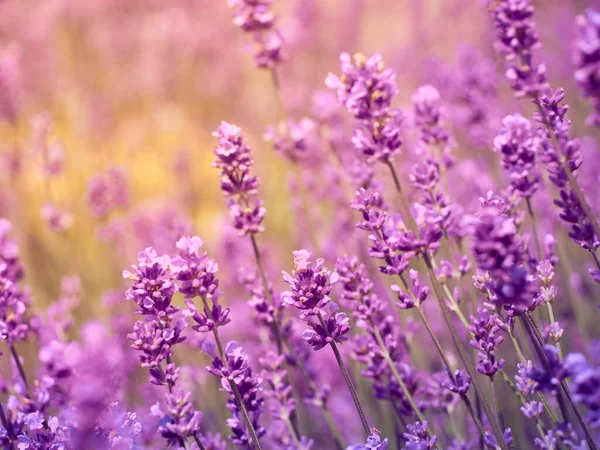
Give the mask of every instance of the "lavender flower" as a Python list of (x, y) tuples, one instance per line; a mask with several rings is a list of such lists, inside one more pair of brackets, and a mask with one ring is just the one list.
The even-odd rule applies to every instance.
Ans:
[(482, 212), (480, 220), (475, 227), (472, 246), (473, 255), (482, 274), (487, 273), (488, 280), (482, 283), (492, 294), (490, 300), (493, 302), (522, 313), (529, 308), (533, 294), (529, 275), (526, 268), (522, 265), (524, 252), (522, 241), (518, 235), (513, 220), (505, 214), (499, 214), (495, 208), (485, 208)]
[(491, 378), (504, 366), (505, 361), (502, 359), (496, 359), (495, 351), (498, 346), (503, 340), (503, 336), (496, 336), (496, 334), (501, 328), (502, 323), (496, 314), (490, 314), (488, 310), (484, 308), (478, 308), (477, 313), (477, 317), (473, 316), (470, 317), (472, 324), (469, 329), (473, 336), (473, 340), (470, 341), (470, 345), (477, 350), (479, 359), (476, 367), (479, 372)]
[(355, 129), (352, 141), (356, 149), (360, 151), (372, 162), (377, 160), (387, 163), (393, 155), (399, 151), (401, 145), (400, 132), (399, 128), (402, 121), (401, 111), (390, 107), (393, 97), (398, 91), (394, 72), (385, 66), (383, 59), (380, 54), (375, 54), (368, 58), (361, 54), (356, 54), (352, 57), (347, 53), (342, 53), (340, 57), (342, 75), (339, 77), (331, 73), (327, 76), (326, 83), (327, 87), (336, 91), (338, 100), (358, 120), (362, 127)]
[(434, 448), (438, 439), (436, 435), (429, 437), (427, 430), (427, 421), (422, 422), (424, 423), (416, 422), (407, 426), (407, 431), (403, 435), (405, 442), (404, 450), (426, 450)]
[(453, 163), (453, 159), (450, 152), (455, 145), (449, 133), (444, 127), (444, 116), (441, 107), (441, 96), (438, 90), (434, 87), (430, 85), (424, 85), (417, 89), (414, 93), (411, 98), (414, 108), (414, 118), (415, 124), (420, 133), (420, 139), (422, 143), (433, 148), (433, 154), (444, 167), (450, 167)]
[(381, 440), (380, 433), (377, 429), (373, 428), (371, 430), (371, 434), (368, 436), (366, 444), (362, 444), (354, 445), (347, 447), (346, 450), (388, 450), (388, 439)]
[(186, 392), (177, 388), (167, 395), (165, 405), (165, 411), (158, 403), (153, 407), (152, 414), (160, 418), (158, 431), (162, 437), (166, 439), (169, 444), (174, 445), (178, 445), (182, 440), (184, 441), (189, 437), (193, 437), (199, 435), (200, 431), (200, 423), (202, 419), (202, 414), (198, 411), (194, 410), (191, 400), (191, 392)]
[(253, 375), (248, 356), (237, 342), (233, 341), (228, 343), (224, 351), (225, 360), (224, 361), (215, 353), (212, 345), (207, 346), (207, 350), (213, 358), (212, 364), (208, 369), (210, 373), (221, 378), (223, 390), (229, 393), (229, 398), (227, 406), (232, 412), (232, 417), (227, 422), (232, 432), (231, 441), (235, 444), (241, 446), (247, 446), (251, 445), (252, 440), (236, 398), (234, 388), (238, 390), (244, 407), (248, 413), (253, 427), (258, 438), (265, 435), (266, 429), (260, 425), (259, 418), (263, 411), (264, 399), (262, 395), (262, 380)]
[(533, 19), (534, 10), (530, 0), (500, 0), (492, 11), (495, 23), (497, 35), (496, 48), (499, 53), (505, 56), (508, 63), (508, 68), (506, 72), (506, 77), (517, 96), (526, 96), (537, 97), (547, 89), (548, 85), (547, 81), (546, 68), (544, 64), (533, 65), (532, 52), (540, 46), (538, 34)]
[(600, 15), (597, 10), (590, 8), (576, 18), (579, 32), (579, 38), (576, 43), (577, 47), (574, 56), (574, 62), (577, 68), (574, 77), (584, 97), (588, 98), (594, 108), (594, 112), (587, 118), (587, 123), (594, 126), (600, 126), (600, 81), (598, 74), (600, 63)]
[(329, 294), (339, 278), (338, 274), (330, 271), (325, 268), (323, 259), (317, 259), (314, 267), (310, 259), (312, 254), (304, 249), (293, 252), (295, 269), (289, 274), (283, 271), (283, 279), (290, 285), (290, 290), (283, 293), (282, 297), (284, 306), (288, 307), (292, 306), (302, 311), (300, 317), (304, 320), (311, 316), (318, 315), (323, 308), (331, 301)]
[(214, 149), (216, 159), (212, 166), (220, 170), (222, 192), (229, 200), (228, 204), (234, 227), (239, 230), (240, 235), (253, 235), (264, 230), (262, 223), (266, 210), (262, 205), (261, 201), (253, 198), (259, 188), (259, 181), (257, 177), (251, 175), (250, 171), (253, 161), (250, 147), (244, 142), (241, 128), (223, 121), (219, 128), (212, 134), (219, 139), (219, 146)]
[(229, 0), (229, 5), (233, 10), (233, 23), (247, 33), (251, 34), (253, 43), (252, 48), (252, 53), (255, 65), (260, 68), (272, 69), (278, 66), (286, 57), (285, 53), (282, 48), (283, 44), (283, 39), (280, 32), (275, 23), (275, 17), (269, 7), (274, 0)]
[(530, 122), (519, 114), (506, 116), (503, 120), (503, 128), (500, 134), (494, 138), (494, 151), (500, 153), (502, 158), (502, 167), (508, 172), (510, 181), (510, 190), (522, 198), (531, 197), (539, 186), (539, 177), (535, 171), (536, 153), (541, 145), (541, 141), (537, 133), (533, 130)]

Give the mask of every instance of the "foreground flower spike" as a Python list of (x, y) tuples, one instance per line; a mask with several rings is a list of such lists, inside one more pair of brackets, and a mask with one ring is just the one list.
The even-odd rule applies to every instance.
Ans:
[(283, 39), (281, 33), (276, 25), (275, 16), (270, 9), (273, 0), (228, 0), (229, 5), (233, 11), (233, 23), (244, 31), (252, 36), (252, 42), (251, 47), (255, 65), (259, 68), (272, 69), (276, 68), (286, 57), (283, 47)]
[(392, 98), (398, 91), (395, 74), (392, 69), (386, 68), (381, 54), (375, 54), (368, 58), (364, 55), (359, 53), (351, 57), (348, 53), (343, 53), (340, 57), (342, 75), (338, 76), (331, 73), (327, 76), (326, 83), (327, 87), (336, 91), (338, 100), (357, 120), (361, 126), (354, 130), (352, 141), (356, 149), (362, 152), (371, 162), (378, 161), (389, 163), (391, 157), (399, 151), (401, 145), (400, 132), (400, 126), (402, 119), (400, 111), (391, 107)]
[(501, 328), (502, 324), (496, 314), (490, 314), (486, 308), (478, 308), (477, 313), (477, 317), (471, 316), (471, 325), (469, 329), (473, 336), (473, 340), (470, 341), (470, 345), (478, 351), (478, 357), (477, 370), (481, 373), (493, 379), (494, 375), (504, 366), (505, 361), (502, 359), (496, 359), (495, 351), (499, 344), (503, 341), (503, 337), (495, 335)]
[(594, 112), (587, 118), (587, 123), (596, 127), (600, 126), (600, 80), (598, 76), (598, 72), (600, 61), (600, 14), (596, 9), (590, 8), (581, 15), (576, 18), (579, 32), (579, 37), (576, 43), (576, 50), (574, 56), (574, 62), (577, 68), (575, 72), (575, 80), (581, 90), (584, 97), (588, 98), (594, 108)]
[[(339, 279), (339, 275), (324, 268), (324, 259), (318, 259), (313, 267), (311, 259), (311, 253), (304, 249), (293, 252), (295, 267), (291, 275), (283, 271), (283, 278), (289, 285), (291, 290), (283, 294), (283, 305), (287, 307), (294, 307), (301, 311), (300, 318), (308, 322), (310, 328), (305, 331), (304, 336), (308, 344), (318, 351), (328, 344), (330, 345), (350, 391), (366, 435), (368, 436), (370, 429), (355, 387), (343, 361), (337, 345), (347, 339), (344, 335), (349, 332), (348, 318), (343, 313), (339, 313), (337, 305), (330, 300), (329, 295), (333, 286)], [(318, 322), (308, 320), (314, 317), (318, 318)]]
[(220, 169), (221, 183), (221, 188), (225, 196), (229, 199), (228, 203), (234, 227), (239, 231), (240, 235), (253, 235), (264, 230), (262, 223), (266, 210), (259, 199), (255, 198), (260, 183), (256, 176), (251, 175), (250, 171), (253, 161), (249, 145), (244, 142), (241, 128), (223, 121), (219, 128), (212, 134), (219, 139), (219, 145), (214, 151), (216, 159), (212, 166)]
[(407, 425), (407, 430), (403, 435), (405, 442), (404, 450), (427, 450), (435, 448), (438, 439), (436, 435), (429, 437), (427, 430), (428, 423), (425, 420), (423, 423), (417, 422)]

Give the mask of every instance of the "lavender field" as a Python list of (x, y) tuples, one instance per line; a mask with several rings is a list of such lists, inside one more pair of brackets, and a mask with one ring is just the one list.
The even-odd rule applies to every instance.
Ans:
[(600, 2), (587, 0), (0, 0), (0, 450), (227, 450), (600, 450)]

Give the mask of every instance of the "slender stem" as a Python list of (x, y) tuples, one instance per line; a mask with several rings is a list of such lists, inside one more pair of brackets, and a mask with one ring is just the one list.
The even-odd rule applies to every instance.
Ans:
[(30, 398), (32, 398), (30, 387), (26, 376), (25, 371), (21, 363), (20, 358), (13, 344), (10, 344), (9, 347), (14, 360), (21, 377), (25, 386), (27, 393)]
[[(232, 380), (228, 380), (231, 389), (237, 405), (240, 410), (245, 421), (251, 438), (253, 447), (257, 450), (261, 450), (262, 448), (253, 425), (238, 388), (236, 384)], [(220, 357), (223, 362), (225, 362), (225, 355), (218, 331), (218, 327), (213, 327), (213, 333)], [(205, 314), (209, 317), (209, 308), (205, 296), (201, 296)]]
[(536, 221), (535, 215), (531, 204), (530, 197), (526, 197), (526, 202), (528, 213), (530, 217), (534, 238), (538, 255), (538, 259), (541, 261), (544, 257), (540, 239), (539, 238)]
[[(370, 436), (370, 428), (363, 409), (362, 407), (355, 387), (344, 363), (338, 348), (334, 340), (330, 340), (330, 344), (338, 364), (350, 391), (353, 400), (358, 413), (366, 436)], [(322, 327), (327, 333), (327, 327), (320, 311), (317, 316)]]
[(12, 426), (12, 422), (8, 421), (8, 420), (4, 412), (4, 409), (2, 404), (0, 402), (0, 421), (2, 425), (7, 431), (8, 436), (9, 440), (9, 448), (10, 450), (14, 450), (14, 445), (13, 441), (14, 437), (14, 431)]
[(568, 166), (566, 159), (562, 152), (562, 149), (551, 124), (548, 119), (546, 112), (542, 106), (538, 97), (535, 97), (534, 102), (543, 119), (544, 125), (546, 126), (552, 142), (556, 149), (560, 163), (567, 177), (569, 184), (576, 196), (578, 201), (594, 230), (596, 236), (600, 237), (600, 227), (584, 197), (584, 196), (571, 170)]
[(566, 395), (567, 399), (571, 406), (584, 432), (586, 440), (590, 446), (590, 450), (597, 450), (597, 447), (595, 443), (594, 438), (591, 433), (581, 412), (575, 402), (573, 398), (569, 388), (565, 380), (561, 380), (561, 386)]

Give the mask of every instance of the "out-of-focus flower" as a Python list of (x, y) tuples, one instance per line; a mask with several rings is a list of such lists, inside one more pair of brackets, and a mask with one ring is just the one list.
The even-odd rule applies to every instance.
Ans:
[(600, 14), (596, 9), (590, 8), (583, 14), (578, 16), (576, 20), (579, 32), (579, 37), (576, 43), (576, 50), (574, 54), (574, 61), (577, 68), (575, 72), (575, 80), (582, 92), (583, 96), (589, 99), (594, 109), (594, 113), (590, 114), (587, 120), (588, 124), (595, 126), (600, 126)]
[(99, 218), (103, 218), (107, 216), (113, 211), (119, 209), (125, 209), (129, 203), (129, 191), (127, 175), (124, 169), (117, 167), (111, 167), (105, 172), (96, 174), (89, 179), (87, 189), (87, 197), (88, 205), (93, 216)]

